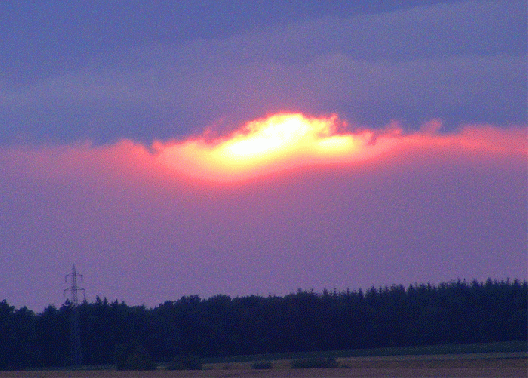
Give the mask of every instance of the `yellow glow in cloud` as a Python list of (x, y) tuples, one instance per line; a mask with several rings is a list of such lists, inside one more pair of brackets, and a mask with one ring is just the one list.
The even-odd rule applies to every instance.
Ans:
[(196, 178), (219, 182), (250, 179), (262, 175), (308, 165), (337, 163), (366, 157), (361, 155), (363, 148), (372, 138), (373, 133), (351, 134), (338, 134), (336, 128), (336, 117), (322, 118), (307, 118), (300, 114), (277, 114), (264, 119), (249, 122), (245, 127), (226, 138), (210, 142), (200, 139), (171, 144), (154, 143), (154, 148), (157, 152), (158, 161), (166, 166)]
[(436, 133), (441, 126), (441, 121), (433, 121), (434, 127), (427, 125), (419, 132), (412, 134), (403, 134), (401, 128), (393, 126), (384, 130), (349, 133), (337, 132), (337, 116), (325, 118), (309, 118), (299, 114), (276, 114), (263, 119), (250, 122), (227, 137), (218, 139), (211, 142), (202, 137), (180, 142), (154, 143), (154, 160), (167, 170), (182, 177), (188, 177), (212, 182), (223, 183), (246, 180), (296, 168), (344, 163), (354, 163), (376, 158), (388, 152), (394, 155), (424, 154), (426, 150), (433, 154), (451, 154), (457, 150), (469, 153), (513, 154), (517, 155), (526, 153), (526, 145), (524, 135), (521, 129), (503, 130), (492, 127), (466, 127), (454, 134), (442, 134)]
[(345, 151), (350, 152), (354, 149), (354, 138), (350, 136), (331, 135), (335, 133), (335, 117), (324, 119), (308, 119), (299, 114), (278, 114), (263, 120), (259, 120), (248, 123), (242, 131), (236, 133), (229, 139), (216, 146), (212, 152), (214, 157), (226, 167), (251, 167), (255, 168), (255, 164), (264, 165), (287, 160), (293, 157), (313, 158), (317, 155), (337, 153)]

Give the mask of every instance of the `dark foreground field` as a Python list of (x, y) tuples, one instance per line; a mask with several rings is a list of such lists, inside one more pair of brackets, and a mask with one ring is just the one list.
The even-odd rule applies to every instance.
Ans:
[(121, 378), (144, 377), (148, 378), (175, 377), (212, 377), (296, 377), (300, 378), (317, 377), (514, 377), (519, 378), (528, 377), (528, 361), (526, 354), (514, 353), (514, 354), (447, 356), (370, 357), (339, 359), (340, 365), (345, 367), (326, 369), (290, 369), (290, 361), (276, 361), (272, 369), (260, 370), (251, 369), (250, 364), (239, 363), (206, 365), (202, 371), (152, 371), (148, 372), (100, 370), (96, 371), (34, 371), (0, 372), (0, 378), (102, 378)]

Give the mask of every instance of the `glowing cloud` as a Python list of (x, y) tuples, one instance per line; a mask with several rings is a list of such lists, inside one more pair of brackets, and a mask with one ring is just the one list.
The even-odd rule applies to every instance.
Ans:
[(309, 118), (299, 114), (278, 114), (247, 123), (243, 128), (226, 137), (209, 140), (204, 136), (185, 141), (169, 142), (155, 142), (153, 146), (155, 161), (170, 173), (209, 182), (226, 183), (243, 181), (303, 167), (328, 166), (339, 164), (352, 164), (392, 154), (391, 156), (428, 153), (432, 154), (475, 153), (522, 155), (526, 150), (522, 129), (501, 130), (490, 126), (466, 127), (459, 132), (451, 134), (439, 134), (438, 131), (442, 126), (440, 121), (432, 121), (425, 125), (420, 132), (412, 134), (404, 134), (401, 128), (393, 125), (384, 130), (372, 131), (366, 130), (354, 133), (346, 132), (336, 116), (325, 118)]
[(264, 119), (249, 122), (245, 126), (228, 137), (209, 142), (203, 138), (177, 143), (154, 143), (154, 149), (161, 164), (195, 178), (219, 182), (250, 179), (259, 176), (304, 166), (339, 163), (364, 160), (387, 149), (387, 143), (376, 143), (376, 147), (365, 148), (374, 138), (373, 132), (364, 132), (353, 135), (338, 132), (337, 117), (321, 118), (308, 118), (300, 114), (277, 114)]
[(40, 176), (45, 172), (57, 178), (72, 169), (76, 172), (100, 172), (100, 176), (113, 175), (126, 180), (139, 175), (146, 179), (155, 181), (163, 178), (180, 182), (188, 180), (214, 184), (236, 184), (266, 177), (275, 174), (302, 170), (308, 172), (313, 168), (331, 169), (337, 172), (344, 167), (364, 167), (366, 162), (372, 167), (391, 166), (395, 168), (410, 164), (429, 162), (433, 164), (441, 160), (466, 161), (473, 157), (496, 160), (505, 157), (525, 160), (527, 149), (526, 131), (523, 127), (503, 129), (488, 125), (468, 125), (453, 133), (439, 133), (441, 122), (434, 120), (424, 125), (420, 131), (407, 134), (395, 123), (382, 130), (346, 131), (346, 125), (335, 116), (324, 118), (310, 118), (300, 114), (276, 114), (264, 119), (252, 121), (229, 135), (211, 140), (207, 134), (181, 141), (156, 142), (150, 147), (124, 140), (113, 145), (97, 146), (86, 143), (77, 145), (19, 149), (14, 147), (3, 150), (0, 158), (6, 165), (18, 162), (24, 169)]

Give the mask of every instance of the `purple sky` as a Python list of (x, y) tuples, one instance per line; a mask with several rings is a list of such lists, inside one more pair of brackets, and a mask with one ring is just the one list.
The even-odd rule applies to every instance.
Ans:
[[(88, 300), (101, 296), (151, 306), (186, 295), (281, 295), (298, 289), (353, 289), (384, 285), (447, 281), (455, 279), (527, 279), (527, 127), (526, 2), (522, 1), (410, 1), (403, 6), (367, 1), (302, 1), (217, 1), (196, 2), (94, 1), (89, 8), (83, 2), (1, 2), (0, 9), (6, 20), (0, 27), (0, 300), (37, 310), (63, 303), (64, 276), (74, 263), (83, 275)], [(362, 141), (355, 150), (339, 153), (339, 162), (315, 158), (307, 144), (285, 160), (262, 159), (252, 163), (248, 180), (217, 183), (207, 179), (225, 175), (208, 149), (241, 134), (246, 123), (280, 112), (303, 113), (308, 119), (325, 120), (335, 113), (339, 130), (332, 132)], [(202, 140), (206, 142), (197, 151), (184, 148)]]

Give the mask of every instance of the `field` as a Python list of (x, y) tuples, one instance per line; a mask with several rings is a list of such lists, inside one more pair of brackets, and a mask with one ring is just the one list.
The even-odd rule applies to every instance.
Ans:
[(526, 353), (489, 353), (485, 354), (444, 355), (424, 356), (360, 357), (338, 358), (341, 367), (328, 369), (291, 369), (289, 360), (274, 361), (272, 369), (257, 370), (251, 368), (251, 363), (228, 363), (206, 364), (203, 371), (163, 371), (139, 372), (135, 371), (123, 372), (108, 370), (76, 371), (34, 371), (0, 372), (0, 378), (128, 378), (143, 377), (148, 378), (179, 377), (183, 378), (200, 377), (208, 378), (219, 377), (252, 377), (256, 378), (287, 377), (295, 378), (324, 377), (469, 377), (528, 377), (528, 361)]
[[(281, 354), (233, 356), (216, 359), (203, 360), (203, 371), (170, 371), (162, 364), (158, 365), (158, 371), (115, 371), (112, 366), (86, 366), (80, 370), (65, 370), (55, 371), (49, 370), (27, 371), (0, 371), (0, 378), (147, 378), (225, 378), (232, 377), (273, 378), (288, 377), (295, 378), (380, 377), (505, 377), (528, 378), (528, 346), (526, 341), (511, 341), (498, 343), (457, 345), (449, 344), (430, 346), (329, 351)], [(337, 363), (338, 368), (292, 368), (292, 361), (330, 359)], [(251, 366), (257, 361), (271, 363), (271, 369), (255, 369)]]

